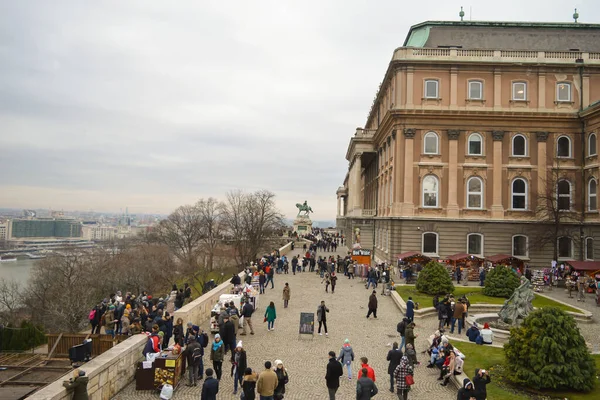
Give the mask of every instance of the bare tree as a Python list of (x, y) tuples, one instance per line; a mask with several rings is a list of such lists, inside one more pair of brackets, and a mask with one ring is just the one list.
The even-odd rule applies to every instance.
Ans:
[(23, 305), (22, 293), (22, 289), (18, 282), (14, 280), (7, 280), (1, 277), (0, 282), (0, 322), (14, 325), (18, 324), (18, 314), (20, 309)]
[(283, 215), (277, 208), (275, 204), (275, 196), (272, 192), (265, 190), (260, 190), (253, 193), (245, 193), (239, 190), (228, 193), (225, 210), (225, 217), (228, 233), (233, 242), (236, 253), (236, 260), (240, 266), (246, 265), (251, 261), (255, 260), (260, 251), (264, 250), (273, 236), (283, 225)]
[(178, 208), (164, 220), (160, 222), (157, 230), (158, 240), (169, 248), (177, 259), (189, 269), (193, 271), (198, 265), (199, 246), (202, 240), (203, 231), (202, 224), (202, 216), (195, 205), (185, 205)]
[(224, 230), (224, 216), (225, 208), (224, 204), (219, 202), (213, 198), (209, 198), (206, 200), (202, 199), (197, 202), (196, 208), (201, 217), (201, 227), (200, 252), (204, 254), (205, 263), (207, 271), (212, 271), (214, 267), (214, 262), (215, 252), (218, 246), (222, 242)]

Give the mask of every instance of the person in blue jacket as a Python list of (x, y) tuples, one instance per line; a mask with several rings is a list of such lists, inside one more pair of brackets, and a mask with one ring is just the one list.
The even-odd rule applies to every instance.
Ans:
[(466, 331), (466, 335), (469, 339), (470, 342), (476, 342), (477, 338), (480, 334), (480, 332), (477, 323), (473, 323), (473, 325)]
[(409, 297), (407, 302), (406, 303), (406, 318), (408, 318), (410, 322), (412, 322), (414, 318), (414, 310), (415, 304), (412, 299), (412, 297)]

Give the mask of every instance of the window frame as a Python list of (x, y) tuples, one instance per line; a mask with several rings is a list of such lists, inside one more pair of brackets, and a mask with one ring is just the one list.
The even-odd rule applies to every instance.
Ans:
[[(529, 258), (529, 249), (528, 247), (529, 243), (529, 239), (527, 235), (520, 234), (516, 234), (511, 237), (511, 253), (513, 257), (528, 258)], [(515, 239), (518, 237), (524, 237), (525, 239), (525, 255), (519, 255), (515, 254)]]
[[(518, 133), (513, 136), (511, 142), (511, 155), (514, 157), (527, 157), (528, 153), (528, 141), (526, 137), (522, 134)], [(517, 139), (518, 138), (522, 138), (524, 142), (524, 154), (516, 154), (515, 151), (515, 139)]]
[[(425, 255), (438, 256), (439, 252), (439, 234), (436, 232), (427, 231), (429, 232), (423, 232), (422, 234), (421, 247), (421, 253)], [(426, 252), (425, 249), (425, 244), (424, 240), (426, 235), (435, 235), (436, 240), (435, 243), (436, 247), (435, 252)]]
[[(593, 261), (594, 259), (594, 238), (592, 237), (587, 237), (585, 238), (584, 251), (584, 259), (589, 261)], [(587, 251), (591, 248), (592, 252), (591, 257), (589, 257), (589, 252)], [(589, 241), (591, 241), (591, 247), (590, 246), (588, 242)]]
[[(597, 154), (597, 145), (598, 141), (597, 140), (597, 136), (595, 132), (593, 132), (588, 135), (588, 155), (589, 157), (598, 155)], [(591, 142), (592, 138), (593, 138), (595, 142), (593, 147), (591, 144)], [(593, 152), (592, 154), (592, 150), (593, 148)]]
[[(468, 137), (467, 140), (467, 155), (470, 156), (483, 156), (483, 150), (484, 146), (483, 137), (480, 133), (476, 132), (472, 132)], [(479, 138), (480, 148), (480, 152), (478, 153), (471, 153), (470, 142), (471, 144), (471, 138), (474, 138), (472, 137), (477, 137)]]
[[(425, 79), (424, 82), (424, 99), (439, 99), (439, 80), (437, 79)], [(428, 96), (427, 92), (429, 91), (427, 89), (428, 83), (435, 83), (435, 97)]]
[[(525, 81), (516, 81), (512, 82), (512, 101), (527, 101), (527, 82)], [(518, 98), (515, 96), (516, 92), (517, 85), (523, 85), (523, 98)]]
[[(572, 86), (570, 82), (566, 82), (562, 81), (556, 83), (556, 102), (559, 103), (571, 103), (572, 101)], [(559, 86), (562, 85), (567, 85), (568, 87), (568, 93), (569, 95), (567, 100), (561, 99), (559, 97)]]
[[(428, 131), (423, 137), (423, 154), (430, 155), (439, 155), (439, 136), (436, 132), (432, 131)], [(427, 149), (427, 138), (432, 136), (435, 137), (435, 152), (428, 152)]]
[[(470, 233), (468, 234), (467, 235), (467, 244), (466, 253), (470, 255), (478, 256), (482, 258), (484, 254), (484, 238), (483, 234), (479, 233)], [(470, 250), (469, 245), (469, 240), (471, 236), (478, 236), (480, 239), (480, 246), (481, 252), (479, 253), (473, 253), (468, 250)]]
[[(572, 210), (572, 186), (571, 182), (567, 179), (559, 179), (556, 185), (556, 190), (557, 202), (556, 206), (558, 211), (568, 212)], [(560, 208), (560, 199), (567, 197), (568, 197), (569, 201), (569, 205), (568, 209), (564, 209)], [(566, 182), (568, 185), (568, 195), (566, 194), (561, 194), (560, 191), (559, 187), (561, 183), (562, 182)]]
[[(527, 180), (523, 178), (517, 177), (518, 178), (514, 178), (511, 182), (511, 195), (510, 199), (511, 201), (511, 205), (510, 209), (516, 211), (527, 211), (528, 209), (528, 182)], [(525, 200), (524, 208), (515, 208), (514, 205), (514, 198), (515, 194), (514, 189), (514, 185), (517, 180), (523, 181), (525, 185), (525, 188), (524, 193), (517, 193), (517, 196), (524, 196)]]
[[(424, 176), (422, 180), (421, 187), (421, 200), (422, 200), (421, 204), (423, 208), (428, 208), (432, 209), (439, 208), (440, 200), (439, 198), (440, 194), (440, 182), (439, 178), (435, 175), (431, 174), (427, 174), (429, 175)], [(437, 184), (437, 186), (436, 184), (437, 189), (435, 192), (435, 196), (436, 202), (435, 206), (425, 205), (425, 180), (430, 177), (436, 180)], [(431, 192), (426, 192), (429, 193)]]
[[(574, 243), (573, 238), (572, 238), (568, 236), (562, 236), (558, 238), (557, 239), (557, 254), (558, 260), (568, 260), (573, 259), (574, 253)], [(560, 253), (560, 249), (561, 251), (560, 245), (561, 239), (568, 239), (570, 244), (569, 249), (570, 247), (570, 252), (568, 256), (561, 256)]]
[[(466, 183), (466, 208), (469, 209), (476, 209), (480, 210), (484, 208), (484, 184), (483, 179), (477, 176), (472, 176), (470, 177), (469, 177)], [(478, 180), (480, 183), (480, 188), (481, 188), (480, 192), (474, 192), (470, 191), (469, 184), (472, 180)], [(474, 207), (470, 206), (469, 201), (469, 199), (471, 195), (475, 195), (473, 196), (479, 195), (480, 199), (480, 206), (478, 207)]]
[[(593, 177), (588, 180), (588, 186), (587, 191), (588, 197), (587, 201), (588, 205), (588, 211), (595, 212), (599, 211), (598, 210), (598, 205), (597, 201), (598, 197), (597, 195), (598, 187), (598, 181), (594, 178)], [(591, 188), (592, 182), (595, 186), (595, 193), (592, 194)], [(591, 205), (591, 199), (593, 198), (595, 203), (595, 206), (592, 210)]]
[[(467, 90), (468, 88), (468, 100), (483, 100), (483, 81), (479, 80), (469, 80)], [(480, 86), (479, 87), (480, 94), (479, 98), (473, 97), (471, 95), (471, 86), (472, 84), (476, 84)]]
[[(571, 158), (572, 156), (572, 143), (571, 138), (567, 135), (562, 135), (557, 138), (556, 143), (556, 157), (559, 158)], [(564, 156), (565, 155), (559, 155), (559, 144), (561, 139), (566, 139), (568, 142), (568, 155)]]

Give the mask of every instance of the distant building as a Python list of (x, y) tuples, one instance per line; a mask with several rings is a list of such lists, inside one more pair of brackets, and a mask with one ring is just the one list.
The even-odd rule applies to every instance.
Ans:
[(9, 222), (2, 222), (4, 223), (0, 223), (0, 241), (4, 241), (8, 239), (8, 226)]
[(70, 219), (56, 219), (50, 218), (48, 219), (14, 219), (9, 222), (10, 225), (8, 231), (9, 239), (36, 238), (78, 238), (82, 236), (82, 226), (78, 221)]
[(95, 241), (105, 241), (114, 240), (117, 232), (117, 228), (109, 226), (86, 224), (82, 226), (82, 237), (85, 239)]
[[(338, 191), (338, 227), (348, 238), (349, 243), (360, 241), (362, 248), (373, 248), (376, 260), (394, 262), (399, 254), (414, 250), (436, 259), (460, 253), (483, 257), (506, 253), (536, 266), (548, 266), (553, 257), (554, 244), (535, 246), (536, 232), (540, 232), (540, 209), (548, 192), (557, 198), (555, 205), (561, 214), (572, 217), (557, 240), (558, 260), (593, 260), (600, 257), (600, 220), (597, 197), (599, 179), (598, 138), (600, 131), (600, 25), (575, 23), (465, 22), (429, 21), (411, 27), (404, 44), (395, 50), (369, 112), (365, 126), (357, 129), (347, 148), (348, 173)], [(549, 186), (553, 175), (557, 180)]]

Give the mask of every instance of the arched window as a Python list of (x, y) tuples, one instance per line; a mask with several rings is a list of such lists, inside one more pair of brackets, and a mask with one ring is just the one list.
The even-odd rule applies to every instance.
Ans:
[(591, 156), (597, 155), (597, 138), (595, 133), (591, 133), (589, 136), (588, 141), (588, 155)]
[(470, 177), (467, 182), (467, 208), (479, 209), (483, 208), (483, 181), (478, 177)]
[(522, 135), (518, 134), (513, 137), (512, 144), (512, 155), (515, 156), (526, 156), (527, 152), (527, 142), (526, 138)]
[(527, 183), (524, 179), (518, 178), (512, 181), (512, 194), (511, 196), (512, 198), (512, 210), (527, 210)]
[(422, 201), (423, 207), (428, 208), (434, 208), (438, 207), (439, 199), (439, 182), (437, 177), (433, 175), (428, 175), (423, 178), (422, 189)]
[(566, 236), (558, 238), (558, 257), (561, 258), (572, 258), (573, 252), (573, 245), (572, 247), (573, 242), (571, 238)]
[(515, 235), (512, 239), (512, 255), (516, 257), (528, 257), (528, 237), (524, 235)]
[(571, 185), (569, 181), (562, 179), (557, 184), (557, 206), (559, 211), (569, 211), (571, 208)]
[(594, 251), (593, 247), (594, 243), (594, 239), (590, 237), (589, 237), (585, 239), (585, 259), (588, 260), (594, 260)]
[(428, 132), (424, 137), (424, 153), (427, 154), (438, 154), (438, 135), (434, 132)]
[(589, 180), (588, 187), (588, 210), (591, 211), (597, 211), (597, 181), (593, 178)]
[(422, 254), (438, 255), (438, 234), (433, 232), (427, 232), (423, 233), (422, 240)]
[(567, 157), (565, 158), (571, 157), (571, 141), (569, 137), (565, 136), (562, 136), (558, 138), (557, 143), (557, 157)]
[(482, 155), (482, 143), (483, 141), (482, 136), (478, 133), (473, 133), (469, 136), (468, 141), (468, 155)]
[(467, 235), (467, 253), (471, 255), (483, 256), (483, 235), (478, 233), (472, 233)]

